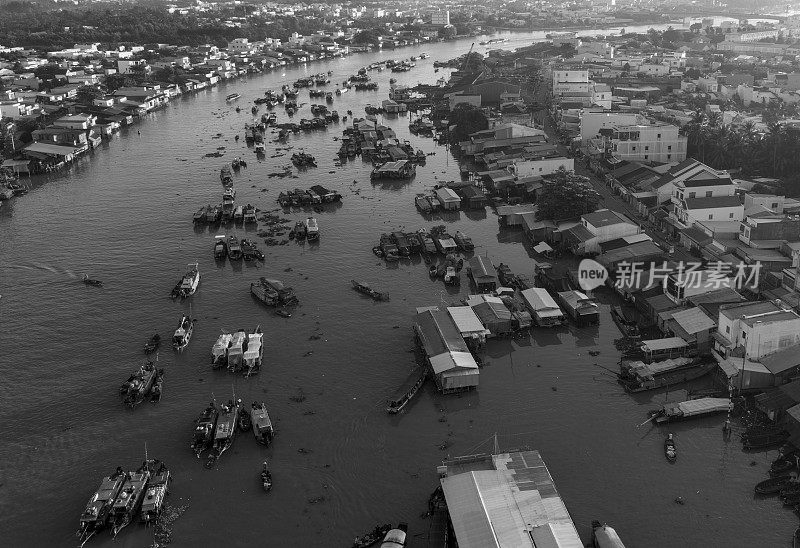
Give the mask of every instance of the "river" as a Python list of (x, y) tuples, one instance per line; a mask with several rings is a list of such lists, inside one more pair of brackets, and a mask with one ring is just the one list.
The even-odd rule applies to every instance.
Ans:
[[(402, 83), (432, 82), (448, 71), (433, 72), (432, 62), (466, 53), (473, 39), (352, 56), (243, 79), (178, 100), (126, 130), (65, 172), (37, 178), (30, 193), (0, 210), (0, 377), (3, 442), (0, 446), (0, 525), (7, 546), (72, 546), (80, 512), (102, 476), (119, 466), (134, 469), (146, 453), (164, 460), (175, 474), (169, 504), (186, 510), (173, 526), (173, 546), (344, 546), (377, 523), (407, 521), (413, 546), (425, 546), (429, 522), (420, 517), (437, 482), (436, 467), (445, 456), (490, 449), (495, 432), (501, 447), (539, 448), (584, 541), (592, 518), (613, 524), (628, 546), (785, 546), (798, 520), (775, 500), (754, 500), (751, 488), (764, 477), (775, 452), (744, 453), (738, 441), (723, 442), (720, 417), (674, 425), (681, 458), (672, 466), (662, 457), (664, 430), (637, 426), (655, 404), (683, 394), (628, 395), (594, 363), (614, 369), (618, 356), (612, 340), (620, 336), (608, 313), (612, 297), (604, 295), (600, 327), (554, 331), (534, 330), (528, 339), (490, 342), (478, 391), (462, 396), (439, 396), (430, 383), (401, 415), (390, 417), (384, 411), (385, 398), (403, 381), (413, 364), (411, 322), (415, 307), (456, 301), (469, 292), (465, 282), (458, 291), (431, 280), (420, 260), (386, 265), (370, 253), (382, 231), (446, 225), (471, 235), (480, 253), (530, 275), (532, 261), (519, 233), (500, 231), (493, 212), (456, 212), (431, 222), (414, 210), (413, 196), (441, 181), (458, 178), (458, 166), (445, 148), (408, 133), (408, 115), (382, 120), (424, 151), (435, 152), (410, 184), (371, 185), (368, 165), (359, 159), (333, 167), (343, 124), (290, 137), (289, 146), (315, 154), (319, 164), (293, 180), (267, 177), (289, 163), (288, 156), (273, 159), (273, 143), (262, 162), (235, 136), (250, 119), (251, 100), (305, 75), (332, 70), (334, 83), (378, 59), (405, 58), (426, 50), (432, 55), (409, 73), (371, 72), (382, 88), (377, 92), (351, 92), (336, 98), (334, 109), (362, 114), (364, 104), (382, 101), (392, 75)], [(192, 228), (191, 215), (199, 206), (220, 201), (219, 167), (239, 154), (250, 164), (235, 176), (238, 200), (270, 211), (280, 190), (320, 183), (344, 194), (342, 206), (317, 215), (323, 235), (317, 245), (260, 246), (268, 256), (263, 264), (216, 264), (211, 256), (215, 230)], [(194, 420), (212, 396), (226, 400), (233, 391), (246, 402), (265, 399), (279, 433), (267, 451), (244, 434), (210, 471), (187, 448)], [(116, 389), (143, 360), (142, 345), (154, 330), (167, 339), (189, 308), (198, 319), (190, 346), (180, 355), (162, 347), (158, 364), (167, 369), (162, 403), (145, 403), (131, 412), (120, 404)], [(210, 369), (208, 352), (220, 331), (260, 326), (265, 330), (266, 351), (261, 375), (247, 379)], [(294, 286), (302, 305), (291, 319), (278, 318), (250, 297), (249, 283), (267, 274)], [(197, 260), (203, 277), (197, 294), (181, 303), (166, 298), (177, 278)], [(389, 303), (372, 302), (350, 289), (350, 278), (359, 278), (392, 295)], [(153, 533), (137, 525), (120, 533), (115, 547), (145, 547)], [(263, 459), (269, 458), (275, 484), (266, 496), (257, 478)], [(516, 47), (544, 37), (542, 33), (496, 35), (512, 38), (500, 47)], [(83, 272), (106, 282), (102, 290), (79, 283)], [(240, 93), (241, 114), (224, 97), (234, 91)], [(112, 546), (107, 531), (88, 546)], [(304, 219), (308, 211), (291, 211), (290, 219)], [(254, 228), (234, 231), (254, 237)], [(203, 157), (220, 149), (223, 158)]]

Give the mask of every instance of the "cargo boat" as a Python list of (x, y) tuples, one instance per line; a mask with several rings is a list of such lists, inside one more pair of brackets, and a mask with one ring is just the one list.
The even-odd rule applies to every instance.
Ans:
[(733, 406), (728, 398), (716, 398), (706, 397), (680, 402), (671, 402), (663, 404), (661, 409), (650, 413), (654, 421), (659, 424), (672, 421), (698, 417), (716, 413), (728, 412)]
[(709, 373), (718, 365), (715, 360), (701, 361), (691, 358), (677, 358), (646, 364), (640, 361), (636, 362), (622, 362), (619, 382), (624, 386), (626, 391), (634, 393), (671, 386), (699, 378)]
[(124, 404), (132, 408), (143, 402), (146, 397), (150, 392), (154, 382), (158, 373), (153, 363), (149, 362), (143, 365), (122, 384), (119, 390), (120, 396)]
[(394, 395), (387, 402), (387, 412), (391, 414), (399, 413), (407, 404), (424, 384), (428, 374), (426, 366), (417, 366), (411, 373)]
[(94, 535), (107, 525), (113, 504), (118, 496), (126, 479), (126, 475), (121, 467), (118, 467), (114, 473), (104, 478), (96, 491), (90, 498), (80, 518), (80, 528), (76, 533), (82, 546)]
[(115, 501), (112, 508), (111, 519), (113, 524), (112, 531), (113, 538), (125, 527), (130, 524), (139, 511), (143, 501), (145, 490), (151, 474), (151, 467), (154, 461), (145, 461), (142, 465), (136, 472), (128, 473), (122, 488)]
[(234, 401), (229, 399), (228, 403), (222, 405), (216, 424), (211, 450), (206, 465), (208, 467), (212, 467), (225, 451), (231, 447), (235, 439), (237, 429), (237, 421), (241, 405), (241, 400)]
[(222, 333), (212, 347), (211, 353), (212, 359), (212, 365), (215, 367), (227, 362), (227, 352), (232, 339), (232, 335), (228, 333)]
[(197, 420), (190, 446), (198, 458), (212, 443), (219, 411), (214, 401), (212, 400)]
[(160, 517), (168, 490), (169, 484), (171, 480), (171, 476), (170, 472), (163, 463), (159, 463), (158, 467), (153, 474), (148, 482), (140, 513), (140, 521), (146, 524), (156, 521)]
[(243, 354), (243, 366), (245, 370), (244, 376), (248, 377), (256, 373), (260, 368), (262, 364), (263, 354), (263, 333), (259, 324), (254, 331), (248, 335), (247, 347)]
[(264, 402), (253, 402), (251, 405), (251, 419), (254, 436), (259, 443), (268, 446), (274, 438), (274, 429), (265, 404)]

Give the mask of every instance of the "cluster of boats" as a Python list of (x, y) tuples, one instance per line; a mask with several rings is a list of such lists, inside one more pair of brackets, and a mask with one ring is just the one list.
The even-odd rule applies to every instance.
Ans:
[(299, 240), (297, 241), (307, 240), (311, 242), (319, 240), (319, 226), (315, 217), (309, 217), (306, 219), (297, 221), (294, 227), (289, 234), (289, 238)]
[(444, 261), (438, 264), (432, 264), (429, 268), (429, 275), (433, 278), (441, 279), (447, 285), (452, 285), (456, 286), (460, 285), (460, 278), (459, 274), (462, 269), (464, 264), (463, 259), (455, 257), (457, 256), (449, 253), (445, 257)]
[(372, 250), (375, 255), (389, 261), (396, 261), (403, 257), (407, 257), (413, 254), (421, 253), (426, 256), (441, 253), (446, 256), (454, 251), (473, 252), (475, 247), (470, 237), (458, 230), (454, 237), (446, 232), (444, 226), (436, 226), (430, 232), (422, 228), (416, 232), (404, 232), (398, 231), (381, 234), (379, 246), (375, 246)]
[(265, 260), (265, 256), (251, 239), (244, 238), (240, 241), (235, 235), (216, 235), (213, 251), (215, 259), (222, 261), (228, 258), (232, 261), (237, 261), (241, 260), (250, 261), (256, 260), (261, 261)]
[(246, 378), (257, 373), (262, 364), (264, 347), (263, 340), (263, 333), (259, 325), (253, 332), (248, 334), (243, 328), (233, 333), (222, 333), (213, 345), (211, 351), (212, 365), (215, 369), (226, 367), (231, 373), (242, 372)]
[(214, 224), (222, 222), (231, 222), (248, 224), (257, 222), (256, 211), (256, 207), (250, 204), (235, 206), (233, 200), (234, 192), (228, 192), (223, 198), (223, 203), (216, 205), (209, 205), (199, 208), (193, 215), (193, 222), (196, 224)]
[(717, 366), (717, 361), (710, 359), (701, 359), (697, 357), (679, 357), (650, 363), (634, 360), (621, 360), (618, 381), (623, 385), (626, 391), (633, 393), (657, 389), (675, 385), (699, 378), (709, 373)]
[(252, 295), (256, 297), (261, 302), (269, 306), (279, 306), (284, 307), (297, 305), (299, 301), (292, 288), (284, 285), (280, 280), (261, 277), (257, 282), (253, 282), (250, 287)]
[(789, 439), (790, 435), (788, 431), (781, 427), (776, 425), (767, 425), (765, 426), (753, 426), (749, 427), (741, 434), (741, 438), (744, 449), (763, 449), (782, 445)]
[(154, 459), (145, 461), (136, 471), (126, 472), (119, 466), (113, 474), (103, 478), (99, 487), (91, 497), (80, 517), (80, 527), (76, 534), (82, 546), (92, 537), (106, 527), (110, 528), (113, 537), (138, 517), (139, 521), (146, 524), (156, 521), (162, 512), (172, 475), (163, 462)]
[(148, 362), (141, 366), (120, 386), (119, 391), (120, 397), (125, 405), (132, 408), (138, 405), (148, 398), (153, 402), (158, 402), (161, 398), (163, 385), (164, 369), (158, 369), (153, 362)]
[(308, 77), (304, 77), (297, 80), (292, 84), (296, 88), (310, 87), (314, 85), (322, 86), (327, 85), (330, 81), (330, 77), (332, 74), (332, 70), (327, 73), (320, 73)]
[(276, 200), (282, 207), (287, 208), (294, 206), (298, 206), (317, 205), (327, 203), (340, 202), (342, 198), (341, 194), (335, 191), (330, 190), (320, 185), (315, 185), (307, 189), (301, 189), (297, 188), (293, 190), (280, 192)]
[(795, 451), (781, 451), (779, 455), (772, 463), (769, 470), (770, 478), (762, 481), (757, 484), (754, 489), (755, 493), (762, 496), (779, 495), (784, 506), (793, 507), (797, 510), (800, 510), (800, 485), (796, 476), (799, 458)]
[(207, 466), (212, 467), (225, 451), (231, 447), (239, 430), (243, 432), (252, 430), (257, 442), (268, 446), (273, 440), (275, 433), (271, 420), (264, 402), (253, 402), (248, 410), (243, 405), (241, 399), (231, 399), (226, 403), (218, 406), (215, 401), (210, 402), (196, 421), (195, 427), (190, 446), (199, 459), (207, 451)]
[(295, 153), (291, 156), (291, 160), (294, 165), (299, 168), (312, 167), (317, 167), (315, 156), (302, 152), (298, 152), (300, 153)]

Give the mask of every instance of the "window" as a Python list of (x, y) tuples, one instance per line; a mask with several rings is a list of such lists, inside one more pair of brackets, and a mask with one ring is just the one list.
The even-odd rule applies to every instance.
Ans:
[(694, 192), (690, 192), (689, 194), (689, 198), (694, 198), (696, 197), (696, 193)]
[(644, 159), (647, 160), (649, 156), (650, 155), (644, 155)]
[(661, 135), (659, 132), (657, 135), (657, 139), (661, 139)]
[(636, 146), (633, 146), (632, 149), (635, 153), (636, 150)]
[(730, 326), (726, 326), (726, 334), (730, 334)]
[(668, 154), (667, 157), (668, 160), (671, 159), (671, 154)]
[(708, 219), (709, 220), (713, 220), (713, 214), (709, 214)]
[(712, 197), (713, 193), (713, 191), (706, 191), (705, 196), (708, 197)]
[(649, 151), (649, 146), (645, 146), (645, 151)]
[(670, 145), (669, 144), (667, 148), (669, 152), (670, 151), (671, 151), (672, 146)]
[(732, 212), (730, 213), (729, 214), (729, 218), (732, 219), (734, 218), (734, 213)]
[(778, 204), (779, 203), (775, 202), (771, 204), (771, 208), (774, 209), (778, 208)]

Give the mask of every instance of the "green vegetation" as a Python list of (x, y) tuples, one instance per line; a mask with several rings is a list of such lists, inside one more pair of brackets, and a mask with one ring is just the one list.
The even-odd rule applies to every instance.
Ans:
[(480, 108), (466, 103), (462, 103), (455, 106), (448, 116), (448, 121), (451, 126), (455, 124), (455, 128), (450, 132), (449, 138), (451, 144), (456, 144), (462, 141), (468, 140), (470, 134), (487, 129), (488, 127), (488, 119)]
[(600, 194), (590, 186), (574, 178), (562, 167), (551, 177), (545, 179), (537, 200), (537, 220), (555, 220), (576, 218), (583, 214), (595, 211), (600, 200)]

